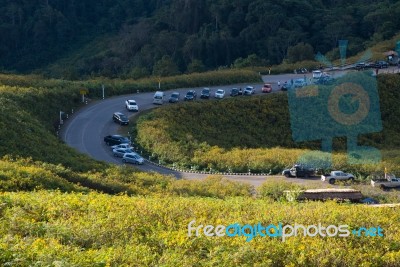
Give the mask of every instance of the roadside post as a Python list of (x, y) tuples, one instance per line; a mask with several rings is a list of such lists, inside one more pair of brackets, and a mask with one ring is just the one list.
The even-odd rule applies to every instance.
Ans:
[[(80, 90), (80, 94), (82, 95), (82, 103), (85, 103), (85, 96), (88, 92), (88, 90), (83, 88), (83, 89)], [(87, 105), (87, 102), (86, 103)]]
[(64, 113), (65, 112), (60, 111), (59, 114), (59, 121), (60, 123), (58, 124), (62, 125), (63, 124), (63, 120), (62, 117)]

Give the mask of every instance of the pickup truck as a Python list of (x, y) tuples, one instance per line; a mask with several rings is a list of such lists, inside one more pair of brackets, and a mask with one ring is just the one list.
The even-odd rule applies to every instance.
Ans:
[(376, 180), (372, 179), (371, 181), (371, 185), (374, 187), (380, 187), (381, 189), (394, 188), (400, 187), (400, 178), (397, 178), (393, 175), (385, 174), (386, 179), (380, 179)]
[(327, 181), (331, 184), (334, 184), (337, 180), (340, 181), (345, 181), (349, 180), (353, 181), (354, 180), (354, 176), (353, 174), (345, 173), (342, 171), (331, 171), (330, 174), (327, 174), (321, 175), (321, 180), (323, 181)]
[(282, 173), (282, 175), (288, 178), (293, 177), (303, 177), (307, 178), (315, 175), (315, 170), (312, 168), (310, 168), (300, 165), (295, 164), (292, 168), (283, 170)]

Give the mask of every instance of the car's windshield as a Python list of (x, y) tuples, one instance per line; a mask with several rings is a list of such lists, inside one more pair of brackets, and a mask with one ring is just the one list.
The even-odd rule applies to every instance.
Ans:
[(127, 117), (124, 115), (120, 115), (120, 118), (123, 120), (127, 120)]
[(177, 93), (173, 93), (171, 96), (171, 97), (176, 98), (178, 97), (178, 94)]
[(131, 105), (135, 105), (136, 103), (137, 102), (130, 100), (132, 101), (129, 101), (130, 106)]
[(193, 92), (189, 92), (188, 91), (187, 96), (192, 96), (193, 94)]

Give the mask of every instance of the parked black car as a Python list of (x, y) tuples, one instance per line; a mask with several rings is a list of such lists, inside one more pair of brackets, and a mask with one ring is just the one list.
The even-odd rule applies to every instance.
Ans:
[(286, 82), (282, 85), (281, 89), (282, 91), (286, 91), (290, 89), (292, 86), (290, 83)]
[(195, 100), (197, 96), (196, 92), (193, 90), (191, 90), (187, 92), (184, 98), (185, 101)]
[(119, 123), (121, 125), (127, 125), (129, 124), (129, 120), (127, 116), (120, 112), (115, 112), (112, 117), (113, 121)]
[(130, 142), (129, 138), (119, 135), (109, 135), (104, 137), (104, 141), (108, 146), (119, 145), (125, 143), (129, 144)]
[(388, 62), (384, 61), (377, 61), (374, 63), (374, 67), (376, 68), (380, 68), (380, 69), (384, 68), (388, 68), (389, 66)]
[(303, 74), (308, 73), (308, 70), (305, 68), (298, 68), (300, 69), (295, 69), (294, 72), (296, 74)]
[(356, 62), (355, 69), (358, 70), (363, 70), (367, 68), (368, 67), (366, 63), (364, 62), (358, 62), (357, 64)]
[(239, 90), (236, 88), (232, 88), (230, 92), (230, 96), (238, 96), (239, 94)]
[(211, 98), (210, 97), (211, 90), (208, 88), (203, 88), (201, 92), (200, 98), (205, 99)]
[(292, 168), (283, 170), (282, 175), (283, 175), (288, 178), (291, 177), (304, 177), (306, 178), (311, 177), (315, 175), (315, 170), (316, 169), (305, 166), (299, 165), (294, 165)]

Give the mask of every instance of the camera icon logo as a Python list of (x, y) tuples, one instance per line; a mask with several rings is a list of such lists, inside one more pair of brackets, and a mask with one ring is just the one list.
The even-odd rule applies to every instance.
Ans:
[[(331, 155), (333, 138), (338, 137), (347, 137), (347, 152), (349, 164), (370, 164), (379, 163), (381, 159), (381, 154), (379, 150), (373, 147), (358, 145), (358, 135), (363, 134), (378, 132), (382, 131), (382, 123), (380, 110), (379, 97), (376, 77), (372, 76), (372, 71), (359, 71), (355, 72), (348, 72), (338, 78), (330, 84), (326, 85), (313, 85), (297, 89), (288, 90), (288, 97), (291, 125), (292, 135), (294, 142), (321, 140), (321, 151), (328, 152), (329, 158), (325, 160), (331, 165), (332, 161)], [(314, 157), (314, 162), (316, 155), (312, 153), (304, 155), (298, 162), (309, 163), (310, 159)]]

